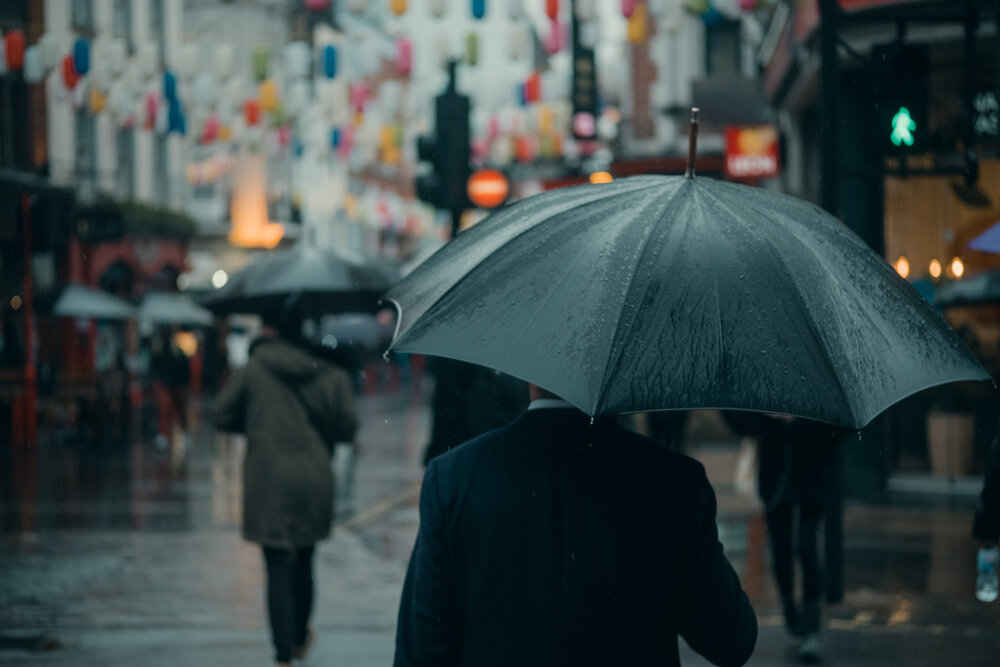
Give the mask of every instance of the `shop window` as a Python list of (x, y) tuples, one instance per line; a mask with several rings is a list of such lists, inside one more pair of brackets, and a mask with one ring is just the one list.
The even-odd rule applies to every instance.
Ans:
[(166, 62), (166, 36), (164, 6), (164, 0), (150, 0), (149, 9), (149, 35), (158, 42), (159, 48), (159, 58), (161, 63)]
[(722, 20), (712, 25), (706, 25), (705, 31), (706, 47), (706, 74), (710, 76), (715, 75), (737, 75), (741, 74), (740, 61), (741, 57), (740, 22), (731, 20)]
[(80, 198), (84, 201), (92, 201), (96, 195), (97, 176), (96, 163), (96, 133), (95, 117), (86, 109), (79, 109), (75, 115), (75, 172)]
[(129, 200), (134, 198), (134, 136), (131, 128), (123, 127), (117, 130), (116, 143), (116, 162), (117, 193), (120, 199)]
[(74, 29), (80, 31), (89, 32), (93, 30), (93, 0), (72, 0), (72, 24)]
[(113, 36), (117, 39), (124, 39), (130, 54), (133, 48), (131, 35), (132, 31), (132, 21), (131, 0), (114, 0), (113, 13)]
[(0, 167), (16, 169), (30, 169), (28, 140), (30, 135), (27, 128), (28, 110), (28, 97), (25, 84), (21, 80), (11, 77), (0, 77)]
[(154, 202), (159, 205), (166, 207), (169, 203), (170, 192), (169, 183), (168, 152), (167, 136), (164, 134), (157, 133), (154, 136), (154, 165), (153, 176)]

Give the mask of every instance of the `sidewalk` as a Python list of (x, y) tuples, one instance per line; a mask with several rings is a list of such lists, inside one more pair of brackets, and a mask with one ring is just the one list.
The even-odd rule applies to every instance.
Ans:
[[(262, 569), (259, 549), (241, 540), (233, 504), (238, 498), (238, 455), (222, 454), (203, 442), (196, 446), (183, 480), (132, 479), (122, 496), (104, 490), (93, 500), (68, 508), (52, 500), (39, 511), (75, 512), (72, 530), (53, 520), (51, 529), (28, 536), (0, 536), (0, 665), (267, 665), (271, 664), (262, 593)], [(996, 665), (1000, 651), (1000, 603), (986, 605), (973, 599), (974, 545), (968, 536), (970, 519), (968, 507), (928, 502), (903, 505), (847, 505), (846, 512), (846, 601), (824, 610), (824, 652), (827, 665)], [(365, 423), (356, 482), (356, 512), (341, 521), (333, 539), (322, 544), (317, 554), (316, 649), (306, 665), (390, 666), (398, 600), (417, 525), (419, 458), (426, 433), (427, 413), (389, 396), (364, 399)], [(737, 492), (733, 485), (737, 449), (728, 445), (700, 447), (691, 452), (704, 463), (718, 495), (720, 536), (757, 610), (761, 634), (751, 665), (795, 665), (795, 645), (785, 633), (768, 564), (765, 533), (756, 499)], [(684, 665), (709, 664), (682, 646)], [(25, 647), (40, 639), (55, 643), (51, 650), (29, 650)]]

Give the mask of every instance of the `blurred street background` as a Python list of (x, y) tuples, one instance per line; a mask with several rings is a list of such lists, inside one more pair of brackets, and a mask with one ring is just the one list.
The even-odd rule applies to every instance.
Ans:
[[(45, 439), (39, 449), (38, 497), (32, 509), (35, 532), (6, 535), (0, 547), (0, 663), (12, 665), (243, 665), (268, 663), (268, 638), (262, 591), (263, 566), (258, 548), (239, 538), (241, 441), (220, 436), (202, 422), (189, 449), (178, 462), (149, 443), (112, 451)], [(975, 601), (975, 546), (970, 537), (972, 498), (894, 495), (882, 504), (847, 502), (844, 602), (825, 607), (824, 660), (831, 665), (932, 664), (991, 665), (1000, 647), (1000, 606)], [(344, 491), (350, 468), (342, 451), (337, 458), (341, 509), (333, 539), (320, 545), (316, 563), (318, 645), (308, 664), (347, 664), (361, 667), (391, 664), (397, 610), (404, 572), (415, 537), (422, 450), (429, 433), (428, 384), (416, 395), (409, 386), (372, 393), (361, 398), (362, 429), (351, 491)], [(762, 633), (751, 665), (796, 664), (796, 645), (786, 633), (769, 567), (763, 520), (756, 496), (737, 490), (738, 444), (709, 414), (696, 413), (689, 427), (693, 455), (705, 463), (718, 496), (720, 536), (758, 613)], [(17, 521), (17, 506), (5, 498), (1, 517), (7, 525)], [(684, 664), (709, 664), (685, 647)]]
[[(242, 440), (213, 430), (210, 400), (247, 358), (262, 321), (250, 313), (250, 271), (282, 252), (344, 257), (383, 276), (403, 275), (497, 207), (546, 190), (643, 174), (685, 173), (690, 108), (701, 109), (697, 174), (798, 196), (839, 217), (940, 311), (995, 380), (1000, 371), (1000, 13), (995, 0), (6, 0), (0, 3), (0, 664), (267, 664), (261, 554), (239, 538)], [(829, 664), (996, 664), (1000, 651), (1000, 606), (974, 600), (976, 546), (970, 532), (990, 443), (997, 437), (1000, 400), (990, 383), (965, 383), (928, 390), (899, 402), (842, 445), (826, 535), (829, 564), (823, 659)], [(317, 648), (310, 664), (390, 665), (399, 593), (418, 522), (416, 504), (426, 448), (435, 438), (432, 405), (462, 411), (463, 385), (435, 397), (456, 376), (422, 356), (382, 355), (394, 331), (395, 313), (378, 309), (375, 287), (335, 310), (323, 294), (303, 336), (336, 353), (355, 381), (361, 427), (355, 447), (337, 447), (337, 529), (317, 554)], [(687, 452), (705, 462), (719, 497), (721, 537), (760, 615), (761, 639), (751, 665), (794, 663), (772, 577), (751, 449), (710, 410), (670, 426)]]

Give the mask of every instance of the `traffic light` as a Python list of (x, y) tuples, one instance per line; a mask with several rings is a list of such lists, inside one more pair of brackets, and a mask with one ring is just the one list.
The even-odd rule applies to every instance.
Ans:
[(928, 124), (929, 84), (927, 75), (929, 60), (927, 46), (899, 43), (876, 46), (873, 51), (878, 130), (877, 134), (884, 151), (889, 155), (913, 154), (925, 151), (928, 146), (929, 131)]
[(468, 97), (457, 92), (455, 77), (456, 61), (449, 62), (449, 81), (447, 90), (436, 98), (435, 119), (435, 133), (418, 137), (417, 144), (418, 159), (431, 163), (432, 170), (428, 173), (418, 176), (416, 180), (416, 193), (420, 199), (442, 209), (451, 210), (454, 223), (463, 210), (469, 207), (466, 184), (471, 173), (470, 160), (470, 128), (469, 117), (470, 103)]

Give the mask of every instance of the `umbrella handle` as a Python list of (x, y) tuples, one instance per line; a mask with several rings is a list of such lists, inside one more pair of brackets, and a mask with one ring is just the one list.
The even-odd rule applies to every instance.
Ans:
[(691, 109), (687, 166), (685, 174), (685, 178), (693, 179), (695, 175), (695, 165), (697, 138), (699, 119), (699, 108), (693, 106)]

